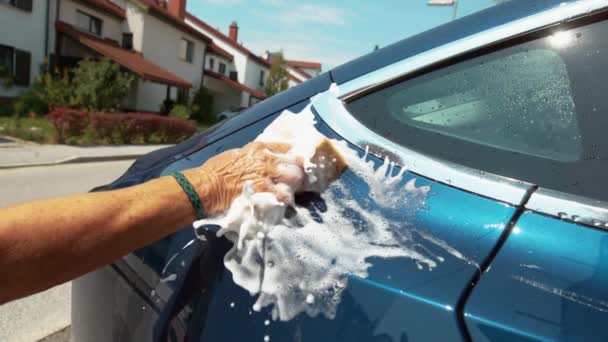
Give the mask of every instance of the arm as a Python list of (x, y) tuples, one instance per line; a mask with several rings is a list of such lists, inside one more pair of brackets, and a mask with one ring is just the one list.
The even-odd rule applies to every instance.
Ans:
[[(0, 209), (0, 274), (4, 275), (0, 289), (0, 304), (21, 297), (46, 289), (72, 279), (109, 263), (113, 260), (164, 237), (188, 225), (195, 220), (195, 213), (185, 193), (172, 177), (162, 177), (143, 184), (119, 190), (85, 194), (33, 202)], [(201, 167), (183, 172), (197, 190), (207, 213), (212, 215), (224, 211), (241, 191), (245, 181), (252, 181), (257, 191), (272, 191), (285, 201), (291, 200), (290, 194), (275, 192), (274, 184), (280, 182), (296, 185), (302, 182), (301, 175), (294, 177), (293, 172), (286, 177), (278, 171), (284, 165), (301, 170), (300, 166), (267, 152), (283, 153), (290, 148), (286, 145), (254, 143), (238, 150), (231, 150), (211, 159)]]

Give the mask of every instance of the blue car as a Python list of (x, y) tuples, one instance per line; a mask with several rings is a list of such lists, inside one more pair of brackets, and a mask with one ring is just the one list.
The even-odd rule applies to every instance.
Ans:
[[(256, 298), (234, 283), (231, 274), (224, 268), (223, 257), (233, 244), (209, 231), (188, 227), (73, 282), (72, 326), (74, 341), (460, 341), (608, 341), (608, 295), (608, 1), (519, 1), (507, 2), (399, 42), (331, 70), (295, 88), (289, 89), (174, 147), (152, 153), (136, 161), (125, 174), (99, 191), (125, 187), (199, 165), (218, 153), (251, 142), (284, 110), (299, 112), (309, 104), (311, 98), (336, 83), (343, 110), (336, 111), (329, 101), (315, 101), (316, 128), (328, 137), (344, 140), (362, 156), (367, 148), (369, 158), (378, 169), (386, 156), (406, 171), (398, 189), (411, 180), (429, 189), (424, 205), (389, 214), (404, 220), (397, 229), (411, 237), (411, 248), (438, 261), (434, 269), (423, 268), (412, 258), (371, 258), (367, 277), (349, 276), (333, 318), (301, 314), (288, 321), (269, 320), (270, 308), (252, 311)], [(365, 183), (348, 170), (340, 177), (362, 202), (374, 206)], [(323, 210), (323, 200), (313, 195), (299, 202), (312, 211)], [(347, 218), (357, 221), (360, 213), (350, 212)]]

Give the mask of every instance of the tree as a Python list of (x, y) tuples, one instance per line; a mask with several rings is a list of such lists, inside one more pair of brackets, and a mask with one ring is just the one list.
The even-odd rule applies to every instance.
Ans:
[(79, 62), (78, 67), (73, 70), (74, 75), (72, 80), (73, 92), (73, 107), (93, 111), (113, 111), (118, 109), (123, 98), (131, 92), (135, 84), (136, 78), (133, 74), (122, 72), (117, 64), (105, 58), (100, 60), (85, 59)]
[(289, 75), (285, 65), (286, 65), (285, 60), (282, 53), (277, 53), (273, 58), (271, 64), (270, 72), (268, 77), (265, 89), (267, 96), (271, 96), (282, 91), (287, 89), (289, 85)]

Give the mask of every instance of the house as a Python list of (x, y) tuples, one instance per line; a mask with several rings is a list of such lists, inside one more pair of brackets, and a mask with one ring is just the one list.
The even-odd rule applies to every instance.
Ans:
[[(20, 34), (0, 34), (0, 98), (13, 98), (29, 86), (39, 72), (39, 68), (46, 60), (51, 68), (73, 67), (84, 58), (108, 58), (139, 77), (133, 93), (122, 101), (122, 108), (129, 110), (159, 112), (166, 100), (178, 101), (187, 99), (192, 91), (204, 86), (214, 98), (214, 114), (226, 110), (248, 107), (266, 98), (264, 90), (270, 70), (270, 60), (256, 55), (238, 41), (239, 27), (235, 21), (229, 26), (228, 34), (224, 34), (186, 11), (186, 0), (49, 0), (45, 1), (21, 0), (0, 0), (0, 31), (14, 31)], [(291, 86), (298, 84), (318, 74), (321, 68), (320, 64), (300, 61), (287, 61)], [(14, 85), (7, 87), (2, 84), (2, 72), (15, 80)]]
[(211, 44), (210, 38), (193, 29), (185, 23), (185, 0), (172, 0), (167, 2), (159, 0), (51, 0), (51, 10), (56, 14), (49, 41), (52, 47), (53, 64), (60, 67), (71, 66), (84, 57), (106, 57), (139, 76), (135, 91), (123, 101), (123, 107), (134, 110), (156, 112), (160, 110), (165, 100), (186, 100), (191, 89), (200, 85), (202, 80), (202, 69), (207, 46)]
[[(38, 73), (37, 66), (42, 64), (48, 52), (45, 43), (47, 36), (45, 24), (49, 14), (49, 8), (46, 1), (35, 2), (31, 0), (27, 1), (18, 1), (0, 0), (0, 32), (6, 32), (0, 35), (0, 100), (6, 100), (16, 96), (30, 85), (32, 80)], [(14, 78), (13, 85), (3, 85), (8, 78)], [(9, 34), (8, 32), (16, 33), (18, 34)]]
[(210, 39), (185, 23), (186, 0), (50, 0), (44, 1), (0, 0), (0, 32), (19, 32), (19, 34), (0, 34), (0, 70), (15, 80), (12, 86), (0, 85), (0, 98), (14, 98), (31, 84), (46, 60), (51, 66), (60, 68), (73, 66), (86, 57), (106, 57), (139, 77), (133, 93), (123, 101), (123, 108), (142, 111), (158, 112), (166, 99), (176, 100), (188, 98), (189, 90), (201, 84), (203, 75), (203, 63)]
[(266, 98), (264, 89), (270, 68), (268, 61), (256, 55), (238, 42), (238, 26), (235, 21), (230, 25), (228, 36), (193, 15), (187, 12), (186, 22), (200, 32), (210, 37), (213, 41), (209, 48), (205, 63), (205, 72), (204, 86), (210, 91), (214, 98), (214, 112), (220, 112), (225, 110), (248, 107)]
[[(289, 81), (288, 86), (291, 87), (295, 86), (312, 78), (320, 74), (321, 70), (321, 64), (317, 62), (302, 61), (292, 60), (285, 60), (285, 66), (288, 72), (289, 76)], [(274, 58), (279, 52), (272, 52), (266, 51), (264, 55), (264, 60), (265, 58), (270, 64)]]

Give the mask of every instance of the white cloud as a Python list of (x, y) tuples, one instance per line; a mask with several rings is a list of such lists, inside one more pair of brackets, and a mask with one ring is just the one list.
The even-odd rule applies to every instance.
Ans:
[(299, 4), (283, 11), (279, 16), (279, 20), (284, 24), (316, 23), (335, 25), (345, 25), (353, 18), (353, 14), (347, 10), (335, 7), (311, 4)]

